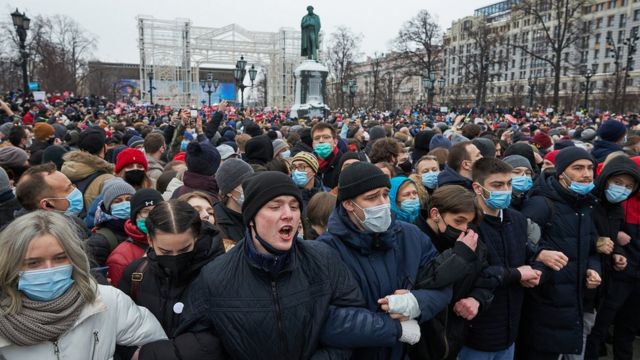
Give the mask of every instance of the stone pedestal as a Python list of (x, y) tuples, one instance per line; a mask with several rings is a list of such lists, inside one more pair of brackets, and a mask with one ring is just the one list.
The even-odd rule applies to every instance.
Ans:
[(314, 60), (305, 60), (294, 70), (295, 82), (295, 104), (291, 107), (290, 118), (311, 118), (315, 117), (326, 118), (330, 108), (325, 104), (326, 94), (326, 82), (329, 71), (326, 66)]

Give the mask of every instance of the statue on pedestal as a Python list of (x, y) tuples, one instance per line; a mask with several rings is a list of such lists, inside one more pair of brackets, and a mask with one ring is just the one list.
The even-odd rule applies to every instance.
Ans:
[(307, 7), (308, 14), (303, 17), (301, 23), (301, 56), (305, 56), (309, 59), (318, 61), (319, 33), (321, 25), (319, 16), (313, 13), (314, 8), (311, 6)]

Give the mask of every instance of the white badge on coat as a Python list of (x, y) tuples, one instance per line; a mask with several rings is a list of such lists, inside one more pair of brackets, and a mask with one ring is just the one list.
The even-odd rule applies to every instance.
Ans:
[(174, 313), (179, 314), (183, 313), (184, 305), (182, 302), (178, 302), (174, 304), (173, 309)]

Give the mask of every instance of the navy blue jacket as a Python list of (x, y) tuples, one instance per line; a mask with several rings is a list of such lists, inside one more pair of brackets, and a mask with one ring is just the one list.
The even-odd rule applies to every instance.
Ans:
[(479, 314), (472, 321), (467, 336), (465, 344), (474, 349), (487, 352), (495, 352), (504, 350), (514, 343), (518, 332), (524, 294), (524, 290), (519, 282), (521, 277), (517, 267), (525, 265), (527, 258), (527, 222), (523, 215), (513, 209), (504, 209), (502, 218), (485, 215), (483, 221), (478, 225), (479, 240), (485, 244), (488, 250), (488, 257), (489, 267), (484, 271), (493, 274), (492, 279), (497, 279), (498, 283), (495, 288), (493, 301), (489, 307)]
[[(365, 322), (371, 332), (377, 329), (389, 329), (394, 333), (388, 334), (378, 332), (392, 344), (399, 336), (396, 321), (386, 320), (369, 321), (367, 315), (372, 313), (360, 307), (364, 304), (360, 290), (350, 272), (327, 245), (312, 241), (297, 240), (284, 268), (275, 275), (267, 271), (249, 255), (246, 237), (234, 248), (203, 267), (198, 277), (192, 284), (185, 300), (181, 326), (177, 333), (207, 331), (219, 338), (225, 351), (235, 359), (348, 359), (350, 351), (321, 347), (320, 340), (326, 336), (329, 340), (341, 331), (355, 327), (363, 328)], [(333, 307), (343, 307), (346, 313), (332, 312)], [(357, 344), (360, 339), (354, 336), (353, 343)], [(333, 333), (331, 326), (338, 329)]]
[(472, 180), (462, 176), (457, 172), (451, 168), (445, 164), (445, 169), (438, 174), (438, 188), (447, 185), (459, 185), (464, 187), (470, 190), (472, 189)]
[(586, 269), (592, 269), (601, 274), (600, 260), (596, 251), (597, 234), (592, 213), (595, 202), (593, 195), (580, 196), (562, 187), (554, 175), (540, 173), (544, 178), (536, 183), (522, 209), (522, 214), (539, 225), (542, 232), (538, 250), (547, 250), (562, 251), (569, 259), (568, 265), (556, 272), (539, 262), (533, 262), (532, 267), (542, 271), (541, 284), (530, 291), (530, 307), (523, 312), (528, 318), (528, 329), (530, 333), (527, 339), (532, 347), (539, 351), (551, 353), (574, 354), (580, 353), (582, 349), (583, 325), (583, 303), (586, 286)]
[(598, 163), (603, 162), (609, 154), (618, 151), (623, 151), (623, 147), (620, 145), (609, 141), (601, 140), (594, 141), (594, 146), (591, 152), (592, 155)]
[[(360, 287), (366, 302), (366, 306), (370, 311), (381, 313), (377, 300), (393, 293), (399, 289), (412, 289), (419, 270), (429, 264), (439, 254), (428, 237), (412, 224), (394, 220), (386, 232), (377, 234), (362, 232), (353, 224), (343, 206), (338, 205), (329, 219), (328, 231), (316, 240), (327, 244), (338, 251), (339, 256), (351, 271)], [(440, 290), (411, 290), (417, 299), (421, 310), (421, 315), (416, 321), (423, 322), (430, 319), (446, 307), (451, 298), (451, 287)], [(397, 342), (391, 346), (382, 343), (377, 347), (361, 348), (354, 350), (352, 359), (407, 359), (405, 344)], [(341, 344), (332, 343), (327, 345), (336, 347)], [(343, 340), (348, 344), (350, 339)]]

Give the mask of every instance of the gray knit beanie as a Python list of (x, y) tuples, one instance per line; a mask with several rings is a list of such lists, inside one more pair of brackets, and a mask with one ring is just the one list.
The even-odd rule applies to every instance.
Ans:
[(514, 169), (518, 167), (525, 167), (529, 169), (529, 170), (533, 172), (533, 170), (531, 166), (531, 164), (524, 156), (518, 155), (511, 155), (502, 159), (504, 162), (512, 166)]
[(136, 191), (132, 186), (120, 178), (114, 178), (105, 182), (103, 192), (103, 200), (104, 206), (108, 212), (110, 211), (111, 205), (114, 200), (119, 196), (127, 194), (134, 195)]
[(219, 193), (223, 196), (227, 195), (234, 189), (240, 185), (245, 178), (254, 172), (252, 167), (245, 162), (239, 159), (228, 159), (220, 166), (215, 175), (215, 178), (219, 189)]

